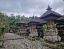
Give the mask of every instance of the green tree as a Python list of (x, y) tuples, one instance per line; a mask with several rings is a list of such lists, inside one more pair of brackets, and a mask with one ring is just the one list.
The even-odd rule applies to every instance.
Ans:
[(16, 26), (17, 22), (21, 20), (22, 19), (27, 22), (28, 22), (29, 18), (24, 16), (25, 15), (21, 16), (20, 15), (14, 16), (14, 14), (11, 14), (11, 16), (9, 16), (4, 13), (3, 14), (0, 10), (0, 34), (4, 33), (2, 32), (2, 28), (4, 28), (6, 32), (7, 29), (8, 31), (8, 27), (12, 25), (12, 26)]

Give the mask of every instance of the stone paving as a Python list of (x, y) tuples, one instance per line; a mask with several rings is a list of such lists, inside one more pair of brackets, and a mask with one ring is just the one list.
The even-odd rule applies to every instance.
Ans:
[[(22, 39), (14, 40), (9, 40), (5, 41), (4, 46), (5, 48), (3, 49), (50, 49), (50, 48), (42, 46), (40, 41), (31, 41), (26, 38)], [(10, 39), (15, 38), (21, 38), (21, 36), (11, 33), (7, 33), (3, 35), (5, 36), (4, 37), (7, 39), (12, 38)]]

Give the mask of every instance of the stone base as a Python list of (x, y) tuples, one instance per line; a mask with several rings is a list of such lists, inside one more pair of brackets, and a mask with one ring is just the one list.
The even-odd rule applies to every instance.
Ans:
[(59, 36), (44, 36), (44, 40), (48, 41), (53, 42), (61, 41), (61, 37)]
[(32, 33), (28, 35), (31, 37), (37, 36), (36, 37), (39, 35), (36, 33), (32, 34)]

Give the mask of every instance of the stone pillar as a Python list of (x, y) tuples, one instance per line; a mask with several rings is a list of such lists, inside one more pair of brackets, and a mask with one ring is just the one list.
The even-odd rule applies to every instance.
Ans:
[(58, 33), (56, 29), (45, 29), (44, 32), (44, 40), (48, 41), (53, 42), (61, 41), (61, 37), (57, 35), (59, 34)]

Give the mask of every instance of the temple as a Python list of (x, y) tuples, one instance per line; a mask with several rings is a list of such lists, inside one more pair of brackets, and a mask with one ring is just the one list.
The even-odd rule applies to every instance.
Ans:
[(62, 15), (52, 10), (52, 9), (48, 4), (48, 8), (46, 9), (47, 11), (39, 18), (44, 20), (47, 21), (47, 25), (49, 25), (53, 27), (55, 23), (54, 21), (58, 18), (62, 16)]
[[(52, 8), (48, 5), (47, 9), (46, 9), (46, 12), (39, 17), (33, 16), (29, 18), (29, 21), (28, 22), (26, 22), (22, 20), (17, 23), (18, 31), (19, 31), (18, 34), (22, 34), (22, 35), (28, 35), (28, 36), (37, 36), (37, 37), (42, 37), (43, 38), (43, 35), (45, 37), (45, 34), (48, 34), (49, 36), (46, 37), (48, 39), (45, 39), (45, 40), (49, 40), (49, 37), (50, 37), (50, 40), (52, 39), (53, 41), (50, 42), (56, 42), (56, 41), (60, 41), (61, 39), (64, 40), (63, 38), (64, 32), (63, 30), (64, 29), (64, 16), (62, 16), (62, 15), (52, 10)], [(58, 27), (58, 26), (61, 26), (61, 27)], [(60, 31), (62, 31), (60, 32)], [(45, 28), (44, 28), (45, 27)], [(62, 29), (63, 28), (63, 29)], [(52, 36), (51, 36), (52, 35)], [(62, 36), (62, 37), (61, 36)], [(60, 38), (61, 37), (61, 38)]]
[(63, 38), (61, 39), (63, 42), (64, 38), (64, 16), (61, 17), (56, 20), (57, 25), (56, 26), (58, 30), (58, 35)]
[(26, 35), (26, 26), (25, 26), (27, 22), (24, 21), (24, 20), (20, 20), (22, 21), (17, 22), (18, 32), (18, 34), (23, 35), (23, 36)]

